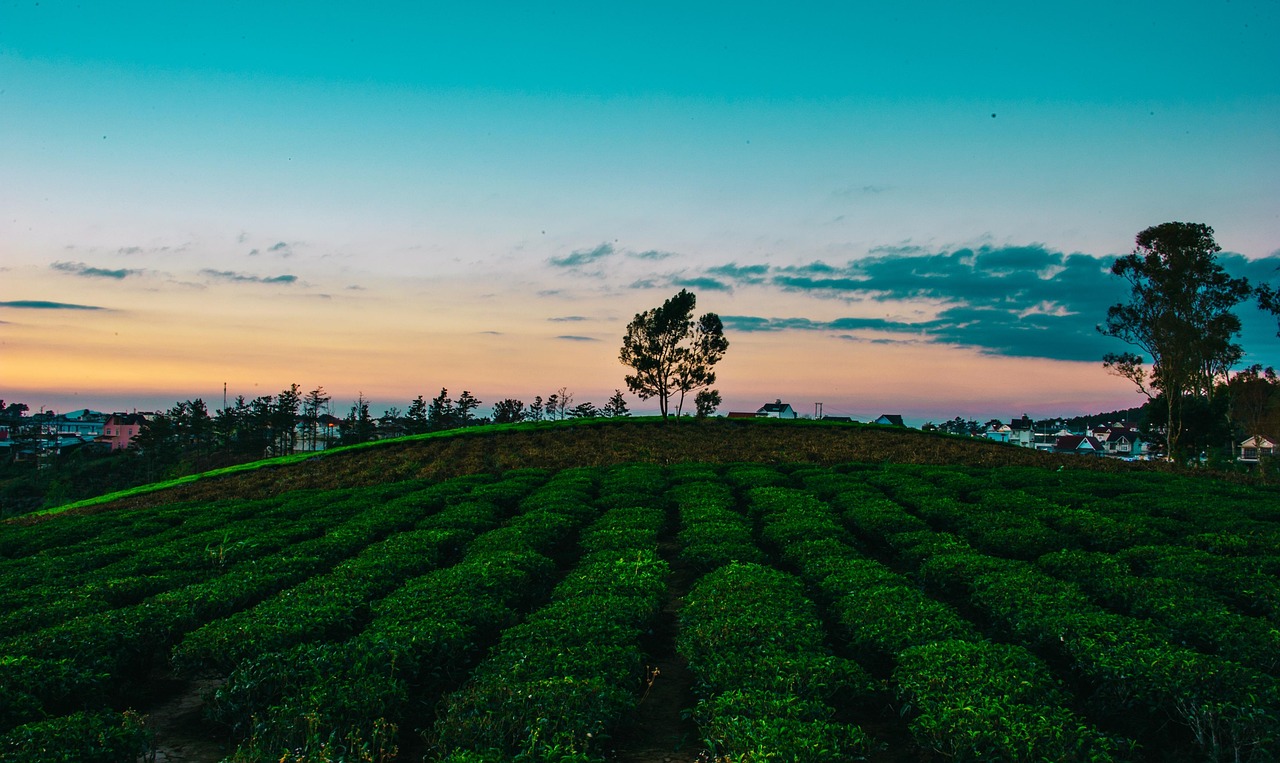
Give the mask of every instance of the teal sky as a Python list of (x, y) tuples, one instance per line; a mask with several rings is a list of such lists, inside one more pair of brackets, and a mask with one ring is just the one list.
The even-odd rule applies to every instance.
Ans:
[[(442, 352), (464, 337), (513, 335), (534, 320), (548, 324), (546, 341), (597, 342), (601, 360), (566, 361), (565, 377), (614, 358), (625, 319), (682, 285), (703, 286), (701, 307), (741, 318), (741, 329), (846, 347), (839, 320), (918, 328), (932, 341), (997, 357), (1031, 357), (1008, 338), (1011, 325), (937, 330), (938, 305), (977, 304), (972, 279), (956, 278), (951, 291), (887, 287), (874, 295), (780, 280), (724, 279), (725, 267), (805, 268), (819, 263), (859, 274), (889, 272), (912, 256), (1029, 247), (1058, 256), (1077, 253), (1099, 260), (1128, 251), (1138, 230), (1168, 220), (1207, 222), (1242, 266), (1266, 277), (1280, 241), (1280, 2), (992, 3), (975, 12), (953, 3), (541, 5), (260, 3), (5, 2), (0, 10), (0, 302), (45, 301), (98, 305), (122, 314), (175, 298), (203, 311), (200, 332), (241, 330), (252, 300), (322, 298), (337, 317), (378, 310), (373, 295), (403, 291), (426, 303), (501, 301), (505, 309), (416, 318), (443, 327), (422, 342)], [(1066, 285), (1044, 275), (1011, 315), (1064, 317), (1077, 297), (1095, 311), (1103, 278)], [(1078, 331), (1060, 352), (1043, 342), (1042, 361), (1072, 362), (1116, 348)], [(1280, 363), (1273, 331), (1258, 323), (1245, 346), (1256, 360)], [(0, 313), (14, 354), (34, 317)], [(1125, 402), (1105, 381), (1097, 400), (1069, 399), (1072, 406)], [(332, 385), (319, 365), (299, 375)], [(758, 379), (767, 361), (743, 361)], [(779, 396), (798, 381), (775, 379)], [(1079, 312), (1080, 327), (1103, 317)]]

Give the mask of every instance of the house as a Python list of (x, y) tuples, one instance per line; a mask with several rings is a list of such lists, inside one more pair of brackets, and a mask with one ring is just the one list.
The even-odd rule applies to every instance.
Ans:
[(1010, 426), (998, 420), (993, 419), (985, 424), (985, 430), (983, 434), (986, 438), (997, 442), (1008, 443), (1011, 441), (1012, 430)]
[(104, 433), (105, 424), (109, 417), (105, 414), (87, 409), (83, 409), (60, 415), (54, 421), (59, 435), (72, 435), (91, 439), (99, 437)]
[(103, 432), (98, 441), (108, 443), (112, 451), (120, 450), (128, 448), (131, 442), (138, 436), (145, 421), (145, 417), (141, 414), (135, 413), (130, 414), (116, 413), (109, 417), (103, 427)]
[(1009, 423), (1009, 437), (1008, 442), (1025, 448), (1037, 448), (1036, 435), (1034, 429), (1034, 422), (1024, 413), (1020, 418), (1014, 419)]
[(884, 414), (871, 422), (871, 423), (898, 427), (906, 427), (901, 415), (895, 414)]
[(1058, 434), (1053, 447), (1054, 452), (1071, 454), (1100, 456), (1104, 454), (1105, 449), (1102, 443), (1094, 437), (1088, 435)]
[(768, 403), (758, 409), (755, 415), (759, 417), (791, 419), (799, 418), (790, 404), (784, 403), (778, 398), (774, 403)]
[(1240, 443), (1237, 458), (1238, 462), (1257, 464), (1262, 457), (1273, 457), (1275, 453), (1275, 442), (1263, 436), (1253, 436)]

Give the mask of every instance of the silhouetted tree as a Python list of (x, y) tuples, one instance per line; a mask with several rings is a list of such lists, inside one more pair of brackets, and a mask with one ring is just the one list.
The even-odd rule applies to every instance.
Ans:
[(1277, 319), (1277, 336), (1280, 336), (1280, 291), (1269, 285), (1265, 284), (1257, 287), (1255, 291), (1258, 305), (1260, 309), (1272, 313)]
[(1233, 375), (1225, 387), (1230, 404), (1231, 418), (1239, 427), (1245, 437), (1276, 437), (1280, 432), (1280, 381), (1274, 368), (1256, 364)]
[(713, 389), (705, 389), (698, 392), (695, 399), (696, 418), (707, 418), (713, 414), (722, 401), (719, 392)]
[(587, 401), (573, 407), (566, 412), (567, 418), (595, 418), (601, 415), (599, 411), (593, 403)]
[(422, 395), (420, 395), (411, 402), (406, 414), (406, 425), (407, 429), (410, 434), (420, 434), (429, 431), (430, 426), (428, 416), (428, 406)]
[(525, 419), (525, 407), (523, 402), (519, 400), (509, 398), (498, 402), (494, 407), (493, 414), (493, 422), (497, 424), (512, 423), (517, 423)]
[(544, 402), (540, 395), (535, 397), (533, 403), (529, 406), (528, 419), (535, 422), (543, 420), (544, 414)]
[(1112, 273), (1127, 280), (1131, 288), (1130, 302), (1112, 305), (1098, 331), (1138, 347), (1151, 357), (1151, 370), (1144, 369), (1144, 358), (1134, 353), (1107, 353), (1102, 362), (1108, 371), (1131, 381), (1150, 399), (1162, 394), (1166, 401), (1166, 443), (1168, 456), (1175, 457), (1183, 429), (1182, 410), (1186, 397), (1208, 398), (1214, 386), (1242, 356), (1242, 348), (1233, 341), (1240, 331), (1240, 320), (1231, 310), (1251, 293), (1246, 279), (1231, 278), (1214, 258), (1219, 249), (1209, 225), (1173, 222), (1150, 227), (1137, 235), (1135, 251), (1113, 263)]
[(469, 426), (473, 419), (471, 412), (475, 410), (482, 402), (476, 398), (468, 391), (464, 390), (459, 397), (455, 404), (454, 409), (458, 426), (464, 427)]
[(366, 442), (374, 438), (374, 424), (370, 414), (368, 400), (359, 391), (357, 400), (353, 402), (352, 406), (342, 425), (342, 444), (346, 445)]
[(601, 409), (602, 414), (607, 417), (625, 417), (629, 415), (628, 405), (620, 389), (615, 389), (614, 393)]
[(306, 394), (302, 402), (302, 420), (304, 424), (304, 447), (308, 450), (315, 451), (317, 447), (319, 422), (320, 416), (326, 412), (331, 397), (326, 394), (322, 386), (318, 386)]
[(442, 388), (439, 394), (429, 403), (427, 416), (430, 426), (433, 431), (450, 429), (456, 427), (456, 412), (451, 398), (448, 393), (446, 388)]
[(622, 363), (635, 370), (625, 378), (628, 388), (643, 400), (657, 397), (662, 418), (668, 417), (670, 397), (678, 394), (677, 415), (679, 415), (685, 397), (690, 391), (715, 384), (716, 377), (712, 368), (722, 357), (728, 346), (719, 317), (714, 313), (706, 313), (695, 321), (692, 317), (697, 297), (686, 290), (682, 290), (659, 307), (637, 313), (627, 328), (619, 358)]

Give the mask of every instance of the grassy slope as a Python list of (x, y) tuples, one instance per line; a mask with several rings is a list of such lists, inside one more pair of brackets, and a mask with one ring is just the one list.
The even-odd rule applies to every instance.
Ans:
[(986, 466), (1014, 465), (1115, 471), (1156, 466), (1085, 457), (1047, 454), (1005, 444), (895, 428), (802, 421), (713, 419), (672, 421), (630, 419), (582, 420), (550, 423), (488, 426), (376, 442), (317, 454), (302, 454), (252, 463), (95, 498), (52, 510), (82, 512), (228, 497), (260, 498), (295, 489), (368, 485), (412, 478), (442, 479), (471, 473), (527, 467), (561, 468), (635, 462), (669, 464), (689, 461), (835, 464), (846, 462), (881, 462)]

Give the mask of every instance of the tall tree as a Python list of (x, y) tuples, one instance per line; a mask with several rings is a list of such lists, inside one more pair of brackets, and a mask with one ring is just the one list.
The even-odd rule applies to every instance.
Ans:
[(303, 399), (300, 387), (295, 383), (277, 395), (270, 416), (270, 426), (272, 434), (272, 442), (271, 447), (275, 454), (280, 455), (292, 453), (295, 449), (299, 407)]
[(535, 422), (542, 421), (544, 417), (544, 402), (540, 395), (535, 397), (533, 403), (529, 406), (528, 419)]
[(643, 400), (657, 397), (662, 418), (668, 418), (670, 397), (678, 394), (677, 415), (682, 407), (685, 396), (693, 390), (715, 384), (716, 376), (713, 367), (723, 356), (728, 346), (719, 317), (714, 313), (706, 313), (695, 321), (692, 314), (696, 305), (696, 296), (687, 290), (682, 290), (660, 306), (637, 314), (627, 327), (619, 357), (623, 364), (632, 368), (635, 372), (624, 377), (628, 388)]
[(1145, 369), (1143, 356), (1133, 353), (1109, 353), (1103, 358), (1104, 369), (1133, 382), (1147, 397), (1163, 396), (1166, 401), (1166, 445), (1168, 458), (1176, 457), (1183, 426), (1182, 415), (1184, 397), (1208, 398), (1214, 386), (1242, 356), (1242, 348), (1234, 340), (1241, 330), (1240, 319), (1231, 311), (1251, 293), (1247, 279), (1230, 277), (1215, 259), (1220, 248), (1213, 239), (1213, 229), (1205, 224), (1170, 222), (1145, 229), (1136, 236), (1136, 250), (1114, 262), (1110, 272), (1125, 279), (1131, 288), (1130, 302), (1112, 305), (1098, 331), (1136, 346), (1150, 356), (1150, 370)]
[(326, 412), (331, 397), (326, 394), (322, 386), (318, 386), (306, 394), (302, 402), (302, 419), (304, 423), (304, 448), (311, 451), (316, 450), (318, 438), (319, 420), (321, 415)]
[(456, 418), (459, 426), (464, 427), (469, 426), (473, 419), (471, 412), (477, 408), (482, 402), (474, 397), (468, 390), (464, 390), (456, 401), (454, 408)]
[(450, 429), (456, 427), (456, 413), (452, 398), (448, 395), (447, 388), (442, 388), (439, 394), (430, 403), (428, 407), (428, 421), (432, 430), (436, 431)]

